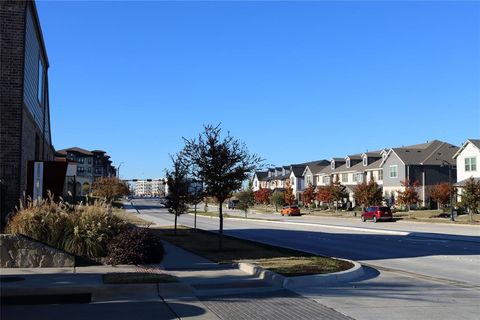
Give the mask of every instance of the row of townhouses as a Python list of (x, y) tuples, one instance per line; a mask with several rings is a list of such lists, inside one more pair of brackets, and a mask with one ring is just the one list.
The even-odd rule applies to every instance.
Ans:
[(301, 202), (303, 191), (310, 185), (316, 187), (329, 185), (331, 182), (338, 181), (345, 186), (348, 194), (348, 201), (355, 207), (354, 191), (356, 185), (374, 180), (383, 188), (384, 197), (389, 200), (389, 204), (394, 204), (398, 194), (402, 189), (402, 181), (418, 181), (419, 185), (418, 191), (420, 198), (420, 206), (430, 206), (430, 199), (428, 192), (428, 188), (438, 183), (450, 181), (460, 187), (469, 177), (480, 178), (480, 172), (477, 168), (477, 161), (480, 157), (480, 140), (469, 139), (460, 147), (439, 140), (435, 140), (420, 144), (391, 148), (348, 155), (344, 157), (335, 157), (311, 162), (271, 168), (266, 171), (257, 171), (253, 178), (253, 187), (255, 191), (261, 188), (268, 188), (274, 191), (283, 191), (287, 184), (291, 186), (297, 201)]

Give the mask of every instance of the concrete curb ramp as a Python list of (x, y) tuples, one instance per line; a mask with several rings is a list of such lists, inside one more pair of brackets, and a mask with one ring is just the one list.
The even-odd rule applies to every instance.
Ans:
[(256, 276), (276, 286), (287, 289), (291, 288), (295, 288), (315, 286), (337, 282), (344, 282), (353, 280), (360, 277), (364, 274), (363, 266), (359, 263), (354, 261), (343, 259), (337, 259), (339, 260), (348, 261), (354, 265), (351, 269), (339, 272), (332, 273), (292, 277), (287, 277), (265, 269), (250, 263), (237, 263), (239, 269), (245, 272)]

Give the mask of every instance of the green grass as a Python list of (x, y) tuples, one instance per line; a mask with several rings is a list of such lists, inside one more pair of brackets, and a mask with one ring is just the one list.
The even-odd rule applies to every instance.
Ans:
[(223, 246), (222, 250), (218, 250), (218, 235), (206, 231), (189, 229), (185, 227), (177, 230), (176, 237), (172, 228), (151, 228), (149, 232), (153, 232), (162, 239), (193, 253), (215, 262), (222, 263), (248, 262), (257, 264), (265, 268), (282, 274), (286, 276), (336, 272), (346, 270), (354, 266), (350, 263), (345, 261), (325, 257), (321, 257), (297, 251), (273, 246), (227, 236), (223, 236)]
[(108, 274), (103, 274), (102, 279), (104, 284), (123, 284), (146, 283), (174, 283), (179, 281), (176, 277), (167, 274), (145, 273), (106, 273)]

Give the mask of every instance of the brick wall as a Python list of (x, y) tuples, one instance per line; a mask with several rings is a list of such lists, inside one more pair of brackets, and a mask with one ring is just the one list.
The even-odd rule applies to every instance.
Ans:
[(0, 200), (2, 222), (6, 214), (15, 206), (20, 195), (21, 157), (21, 150), (23, 102), (24, 47), (25, 14), (26, 2), (20, 1), (1, 1), (0, 6), (0, 121), (0, 178), (2, 182)]

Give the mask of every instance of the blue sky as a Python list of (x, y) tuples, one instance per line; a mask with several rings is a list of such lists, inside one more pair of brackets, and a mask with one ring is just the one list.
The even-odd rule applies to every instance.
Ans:
[(170, 164), (169, 155), (183, 147), (182, 137), (195, 137), (206, 123), (222, 123), (222, 128), (246, 143), (250, 151), (258, 154), (271, 164), (284, 165), (439, 139), (460, 145), (466, 138), (480, 138), (480, 3), (475, 2), (128, 2), (38, 2), (37, 4), (50, 63), (49, 78), (52, 136), (56, 149), (73, 146), (107, 150), (116, 165), (122, 162), (122, 178), (160, 177)]

